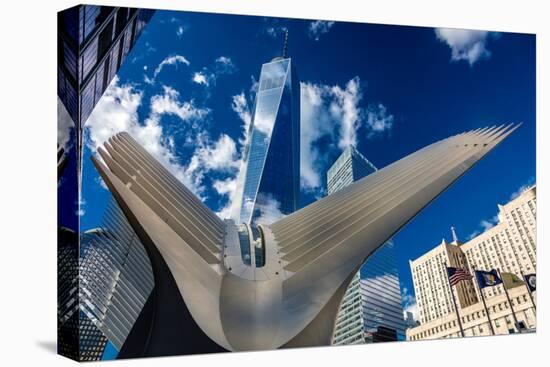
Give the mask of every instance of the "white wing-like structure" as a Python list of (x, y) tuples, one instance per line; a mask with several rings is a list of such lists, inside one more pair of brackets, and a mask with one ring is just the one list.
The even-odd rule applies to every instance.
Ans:
[[(251, 350), (330, 344), (339, 305), (353, 275), (369, 256), (426, 206), (519, 126), (508, 125), (475, 130), (447, 138), (424, 148), (268, 226), (235, 225), (231, 220), (222, 221), (125, 132), (115, 135), (98, 150), (103, 160), (94, 159), (95, 165), (138, 235), (150, 252), (158, 251), (177, 284), (177, 289), (194, 321), (208, 337), (227, 350)], [(261, 261), (245, 261), (243, 249), (260, 255)]]

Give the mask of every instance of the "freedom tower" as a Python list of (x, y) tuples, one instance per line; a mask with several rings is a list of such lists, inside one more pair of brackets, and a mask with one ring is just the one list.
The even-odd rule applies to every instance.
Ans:
[(252, 119), (248, 133), (248, 139), (237, 187), (237, 205), (232, 217), (238, 223), (252, 224), (257, 223), (269, 224), (283, 215), (289, 214), (298, 209), (299, 201), (300, 159), (300, 85), (292, 59), (287, 56), (288, 30), (285, 34), (285, 39), (282, 56), (262, 65)]

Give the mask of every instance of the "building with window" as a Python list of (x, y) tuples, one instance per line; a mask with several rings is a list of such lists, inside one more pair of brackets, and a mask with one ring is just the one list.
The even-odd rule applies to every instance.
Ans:
[(262, 65), (257, 93), (249, 133), (249, 140), (244, 152), (244, 160), (240, 171), (237, 192), (237, 202), (240, 203), (232, 217), (238, 223), (260, 223), (269, 224), (283, 215), (291, 213), (298, 209), (299, 203), (300, 161), (300, 85), (293, 60), (286, 53), (287, 33), (282, 57), (278, 57)]
[[(518, 325), (516, 327), (511, 308), (504, 293), (486, 299), (486, 302), (492, 324), (496, 335), (502, 335), (515, 333), (533, 331), (536, 327), (536, 310), (525, 286), (521, 286), (508, 290), (512, 305), (518, 321)], [(459, 326), (457, 322), (456, 313), (452, 313), (426, 323), (422, 323), (416, 327), (407, 329), (407, 340), (419, 340), (461, 337)], [(465, 336), (487, 336), (492, 335), (488, 322), (484, 307), (481, 301), (465, 308), (461, 308), (459, 312)]]
[(376, 171), (376, 167), (355, 148), (350, 146), (344, 150), (327, 172), (327, 192), (329, 195)]
[(57, 345), (59, 353), (69, 358), (80, 361), (94, 361), (101, 360), (108, 339), (81, 309), (78, 298), (79, 280), (78, 237), (75, 231), (60, 226), (58, 231), (58, 242), (59, 246), (58, 253), (58, 341)]
[(152, 268), (145, 249), (143, 245), (122, 213), (116, 202), (112, 200), (107, 208), (101, 228), (85, 231), (81, 237), (80, 251), (79, 298), (81, 311), (108, 339), (116, 349), (120, 351), (152, 291), (154, 284)]
[[(455, 313), (455, 310), (447, 279), (446, 267), (468, 268), (468, 264), (465, 256), (461, 249), (462, 243), (455, 241), (449, 243), (444, 238), (441, 244), (419, 258), (410, 263), (412, 271), (413, 281), (417, 304), (419, 311), (419, 321), (423, 324)], [(473, 280), (464, 280), (454, 287), (453, 290), (458, 308), (464, 308), (479, 302), (474, 287)]]
[(114, 77), (146, 25), (154, 14), (154, 10), (120, 7), (89, 5), (78, 5), (58, 13), (58, 95), (73, 121), (76, 127), (78, 146), (82, 146), (82, 130), (86, 121), (107, 87)]
[[(401, 301), (399, 282), (393, 242), (388, 242), (376, 251), (358, 271), (351, 282), (345, 294), (337, 317), (333, 343), (337, 345), (384, 341), (403, 340), (405, 336), (405, 326)], [(376, 171), (376, 167), (370, 162), (356, 149), (350, 145), (340, 156), (327, 172), (327, 190), (329, 195)]]
[[(407, 330), (407, 338), (413, 340), (460, 336), (444, 264), (467, 269), (472, 273), (476, 270), (489, 270), (494, 269), (515, 274), (519, 277), (523, 274), (536, 273), (536, 187), (532, 186), (505, 205), (499, 205), (498, 222), (491, 228), (464, 243), (455, 240), (450, 245), (444, 241), (437, 247), (410, 263), (419, 315), (420, 326)], [(490, 317), (495, 333), (502, 334), (517, 332), (521, 329), (532, 329), (536, 327), (536, 307), (533, 303), (525, 286), (520, 286), (509, 290), (512, 306), (507, 301), (503, 284), (483, 289)], [(490, 329), (481, 300), (480, 288), (474, 285), (474, 280), (462, 280), (454, 289), (460, 316), (463, 320), (465, 335), (490, 335)], [(513, 307), (520, 325), (514, 325), (511, 306)]]

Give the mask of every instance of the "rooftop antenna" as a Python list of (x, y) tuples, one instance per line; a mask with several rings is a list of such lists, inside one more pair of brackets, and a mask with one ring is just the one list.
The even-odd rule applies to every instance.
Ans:
[(457, 233), (456, 235), (455, 227), (453, 226), (451, 226), (451, 230), (452, 234), (453, 242), (458, 242)]
[(287, 58), (288, 42), (288, 28), (286, 28), (285, 31), (284, 43), (283, 48), (283, 53), (282, 57), (286, 59)]

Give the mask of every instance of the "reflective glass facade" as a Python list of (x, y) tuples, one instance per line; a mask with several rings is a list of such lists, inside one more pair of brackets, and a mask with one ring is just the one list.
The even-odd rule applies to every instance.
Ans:
[[(337, 317), (333, 343), (339, 345), (392, 340), (391, 336), (395, 334), (394, 340), (404, 340), (406, 327), (403, 316), (398, 275), (393, 243), (388, 242), (371, 255), (352, 280), (344, 297)], [(329, 194), (339, 190), (360, 179), (376, 171), (375, 166), (353, 147), (348, 147), (341, 155), (327, 172), (327, 190)]]
[(327, 173), (327, 188), (328, 194), (330, 194), (341, 189), (358, 180), (376, 171), (376, 167), (369, 161), (358, 151), (352, 147), (347, 147), (344, 151), (330, 168)]
[(361, 294), (364, 328), (367, 333), (376, 333), (380, 327), (390, 328), (396, 332), (398, 340), (404, 340), (406, 327), (401, 300), (399, 281), (394, 245), (392, 242), (388, 242), (375, 252), (360, 269), (360, 290)]
[(152, 267), (144, 247), (114, 199), (110, 202), (103, 219), (101, 229), (87, 231), (81, 234), (79, 276), (79, 293), (80, 309), (107, 338), (119, 352), (145, 304), (154, 286)]
[(81, 361), (94, 361), (101, 360), (108, 339), (83, 311), (78, 299), (80, 278), (79, 280), (78, 241), (77, 233), (67, 228), (61, 227), (58, 231), (58, 326), (58, 353), (73, 359)]
[(87, 5), (79, 5), (58, 13), (58, 95), (68, 112), (80, 132), (92, 111), (146, 25), (154, 14), (154, 10), (133, 8)]
[(296, 210), (299, 202), (300, 116), (300, 86), (291, 58), (277, 58), (262, 66), (251, 126), (248, 145), (245, 151), (245, 158), (238, 189), (241, 202), (239, 210), (234, 219), (240, 223), (268, 223), (284, 214), (288, 214)]

